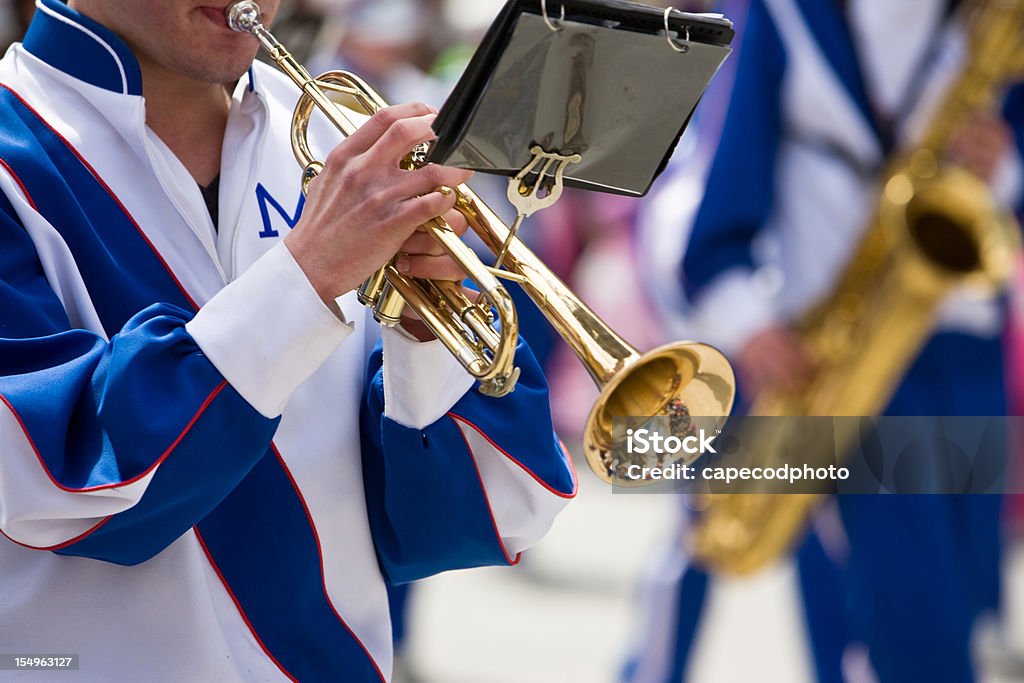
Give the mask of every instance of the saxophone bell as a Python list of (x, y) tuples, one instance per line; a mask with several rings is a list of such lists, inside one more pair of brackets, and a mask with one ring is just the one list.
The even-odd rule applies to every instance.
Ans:
[[(944, 161), (956, 130), (968, 117), (997, 100), (1004, 86), (1024, 76), (1024, 0), (976, 0), (962, 7), (969, 38), (965, 68), (948, 89), (917, 145), (889, 160), (874, 217), (832, 292), (797, 321), (797, 332), (816, 362), (817, 372), (800, 392), (766, 391), (756, 399), (750, 414), (761, 416), (874, 416), (885, 408), (899, 382), (933, 330), (938, 309), (952, 289), (962, 287), (991, 292), (1006, 284), (1020, 249), (1019, 227), (1012, 215), (998, 207), (987, 184), (966, 169)], [(820, 496), (814, 494), (721, 493), (710, 496), (690, 538), (695, 560), (710, 568), (736, 574), (752, 573), (785, 554), (804, 530)], [(742, 438), (757, 445), (763, 467), (775, 467), (786, 463), (786, 455), (807, 447), (800, 435), (763, 421)], [(830, 444), (845, 455), (857, 436), (846, 432)]]

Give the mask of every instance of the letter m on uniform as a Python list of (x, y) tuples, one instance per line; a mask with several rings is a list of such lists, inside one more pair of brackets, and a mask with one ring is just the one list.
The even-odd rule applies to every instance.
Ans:
[(299, 197), (294, 213), (290, 215), (282, 206), (265, 188), (262, 184), (258, 183), (255, 190), (260, 209), (264, 229), (259, 234), (259, 238), (272, 238), (279, 237), (279, 232), (273, 227), (272, 215), (276, 214), (282, 218), (289, 229), (294, 228), (302, 214), (306, 197), (300, 192)]

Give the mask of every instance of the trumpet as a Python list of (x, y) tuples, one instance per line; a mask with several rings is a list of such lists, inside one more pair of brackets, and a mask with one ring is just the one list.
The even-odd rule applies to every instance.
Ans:
[[(612, 422), (615, 417), (664, 415), (684, 403), (691, 415), (727, 418), (736, 392), (732, 366), (717, 349), (695, 342), (676, 342), (642, 354), (613, 331), (560, 280), (468, 186), (455, 187), (457, 209), (486, 246), (500, 256), (498, 267), (487, 267), (440, 217), (432, 220), (423, 228), (457, 261), (480, 293), (475, 301), (465, 295), (459, 283), (407, 278), (390, 263), (371, 276), (358, 292), (360, 302), (374, 308), (374, 315), (384, 326), (397, 324), (401, 311), (408, 304), (469, 373), (479, 381), (481, 394), (498, 397), (513, 391), (520, 372), (514, 365), (519, 326), (511, 297), (498, 278), (513, 280), (522, 288), (584, 364), (601, 391), (589, 415), (583, 439), (587, 462), (598, 477), (609, 483), (629, 483), (612, 457)], [(387, 103), (354, 73), (331, 70), (314, 78), (261, 23), (259, 5), (251, 0), (240, 0), (225, 9), (229, 28), (253, 35), (268, 55), (301, 91), (291, 124), (291, 143), (296, 159), (303, 168), (303, 190), (325, 167), (311, 152), (307, 132), (313, 112), (318, 109), (346, 137), (359, 129), (345, 110), (370, 117)], [(402, 164), (408, 171), (425, 165), (427, 148), (421, 145), (408, 154)]]

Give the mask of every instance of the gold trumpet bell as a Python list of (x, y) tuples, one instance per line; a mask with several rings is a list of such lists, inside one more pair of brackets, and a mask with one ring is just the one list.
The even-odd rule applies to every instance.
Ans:
[(692, 415), (701, 418), (714, 418), (711, 429), (721, 429), (731, 411), (735, 397), (735, 378), (731, 365), (722, 353), (711, 346), (694, 342), (677, 342), (660, 347), (643, 354), (636, 352), (622, 362), (622, 367), (602, 373), (605, 379), (599, 396), (589, 414), (584, 433), (584, 452), (591, 469), (606, 483), (631, 487), (649, 485), (649, 482), (627, 478), (624, 465), (615, 461), (612, 452), (612, 428), (614, 418)]

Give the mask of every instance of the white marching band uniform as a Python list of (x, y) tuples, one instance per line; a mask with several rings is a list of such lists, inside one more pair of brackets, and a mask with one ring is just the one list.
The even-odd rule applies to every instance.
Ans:
[[(862, 236), (876, 205), (882, 168), (893, 146), (898, 150), (921, 133), (945, 89), (961, 71), (966, 46), (961, 30), (950, 18), (955, 2), (848, 0), (752, 0), (744, 26), (731, 103), (700, 205), (691, 212), (676, 207), (676, 220), (670, 220), (672, 198), (659, 196), (680, 186), (657, 190), (641, 230), (684, 232), (689, 238), (679, 274), (686, 301), (687, 336), (703, 339), (736, 354), (756, 333), (774, 325), (787, 325), (828, 294)], [(841, 580), (815, 536), (795, 550), (818, 680), (841, 681), (840, 660), (849, 641), (867, 642), (879, 680), (970, 680), (969, 633), (975, 614), (998, 603), (998, 496), (845, 496), (838, 499), (849, 552)], [(936, 333), (896, 394), (888, 411), (898, 415), (1002, 415), (1005, 411), (1000, 342), (1006, 314), (999, 296), (958, 290), (941, 307)], [(624, 679), (632, 683), (668, 683), (683, 679), (690, 664), (709, 576), (674, 547), (661, 594), (641, 652)], [(1024, 186), (1020, 148), (1024, 141), (1020, 110), (1006, 115), (1018, 142), (1005, 156), (990, 185), (1001, 205), (1019, 209)]]
[[(734, 214), (749, 218), (766, 209), (754, 203), (772, 204), (757, 235), (735, 238), (753, 250), (755, 271), (741, 263), (727, 263), (739, 250), (726, 249), (707, 270), (716, 272), (710, 281), (689, 284), (695, 303), (694, 322), (702, 337), (728, 351), (737, 352), (753, 334), (771, 324), (791, 320), (828, 294), (867, 225), (878, 197), (879, 169), (887, 154), (849, 81), (838, 71), (811, 30), (828, 32), (807, 0), (762, 0), (777, 46), (758, 45), (779, 53), (761, 55), (768, 64), (778, 64), (782, 74), (764, 79), (779, 92), (773, 99), (778, 111), (748, 111), (744, 115), (764, 128), (762, 136), (748, 135), (757, 145), (750, 149), (745, 169), (734, 169), (748, 175), (774, 173), (773, 197), (748, 199), (743, 191), (736, 193)], [(896, 147), (911, 141), (923, 129), (940, 97), (962, 66), (966, 43), (958, 25), (944, 25), (945, 3), (851, 1), (847, 3), (850, 28), (872, 104), (894, 120)], [(998, 336), (1002, 322), (996, 299), (961, 291), (949, 297), (940, 317), (940, 328), (987, 336)], [(997, 199), (1005, 206), (1017, 206), (1022, 190), (1021, 157), (1015, 152), (1006, 156), (993, 184)], [(721, 220), (711, 214), (697, 219)], [(743, 187), (741, 176), (734, 183)]]
[[(511, 563), (542, 536), (576, 488), (574, 472), (551, 427), (545, 380), (525, 345), (520, 344), (521, 385), (506, 399), (487, 399), (439, 342), (418, 344), (395, 330), (381, 330), (351, 292), (339, 300), (345, 323), (324, 306), (281, 241), (302, 212), (300, 177), (287, 137), (297, 89), (273, 68), (257, 63), (235, 88), (224, 141), (219, 220), (213, 223), (196, 182), (146, 124), (139, 67), (128, 49), (114, 34), (55, 0), (41, 0), (29, 35), (0, 61), (0, 536), (0, 651), (81, 655), (77, 680), (169, 681), (390, 680), (392, 651), (384, 575), (398, 583), (454, 568)], [(24, 672), (18, 680), (46, 679), (46, 675)]]

